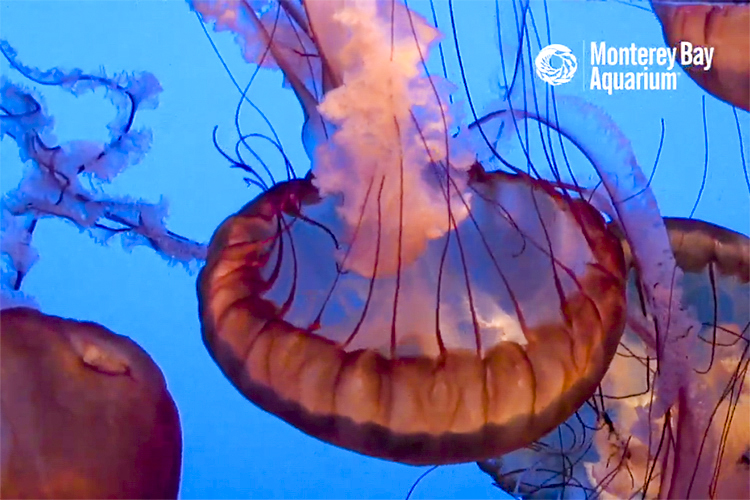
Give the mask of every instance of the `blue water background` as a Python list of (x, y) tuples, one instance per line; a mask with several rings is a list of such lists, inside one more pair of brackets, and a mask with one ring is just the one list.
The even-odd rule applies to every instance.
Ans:
[[(33, 236), (41, 258), (26, 279), (23, 290), (36, 297), (46, 313), (95, 321), (138, 341), (161, 366), (179, 407), (184, 433), (182, 498), (295, 497), (324, 498), (403, 498), (422, 470), (365, 457), (318, 442), (248, 403), (231, 387), (207, 355), (200, 339), (194, 278), (179, 267), (171, 267), (145, 246), (126, 252), (117, 245), (100, 246), (68, 224), (45, 219)], [(107, 191), (157, 201), (162, 194), (170, 201), (169, 229), (193, 239), (206, 242), (219, 223), (258, 193), (243, 183), (241, 172), (229, 169), (212, 144), (211, 132), (218, 125), (218, 141), (231, 150), (237, 135), (232, 123), (239, 96), (193, 14), (182, 1), (54, 1), (5, 1), (0, 4), (0, 30), (26, 64), (45, 69), (56, 66), (113, 72), (147, 70), (155, 73), (164, 88), (158, 109), (139, 112), (136, 125), (153, 129), (153, 146), (144, 160), (119, 177)], [(741, 137), (731, 107), (707, 95), (682, 73), (677, 91), (607, 94), (589, 90), (584, 50), (592, 40), (614, 45), (662, 46), (660, 26), (643, 3), (549, 1), (552, 42), (568, 45), (579, 57), (579, 73), (558, 92), (580, 96), (604, 108), (632, 142), (638, 160), (650, 173), (658, 148), (664, 118), (666, 135), (652, 185), (663, 214), (688, 217), (698, 197), (706, 157), (702, 104), (705, 95), (708, 155), (705, 185), (694, 216), (747, 234), (750, 226), (748, 191), (740, 155), (740, 140), (748, 145), (748, 114), (740, 111)], [(492, 1), (477, 0), (455, 4), (456, 28), (472, 97), (479, 110), (499, 96), (502, 79)], [(104, 140), (115, 111), (99, 92), (77, 98), (57, 89), (41, 88), (60, 142), (76, 139)], [(291, 91), (282, 87), (279, 73), (260, 72), (250, 94), (277, 130), (286, 153), (301, 175), (309, 166), (299, 139), (301, 112)], [(503, 498), (474, 464), (441, 467), (427, 476), (414, 492), (413, 498)], [(17, 185), (22, 171), (15, 142), (3, 140), (0, 151), (2, 164), (0, 180), (3, 193)], [(230, 34), (212, 35), (237, 80), (245, 85), (254, 70), (243, 61)], [(268, 133), (258, 115), (248, 111), (242, 115), (243, 130)], [(445, 38), (450, 79), (459, 84), (452, 36)], [(282, 179), (281, 158), (268, 148), (259, 151)], [(504, 49), (515, 50), (512, 20), (508, 19)], [(19, 84), (29, 85), (3, 61), (1, 72)], [(451, 28), (445, 3), (437, 5), (442, 27)], [(411, 2), (421, 12), (430, 12), (426, 2)], [(579, 179), (593, 179), (582, 167)], [(544, 18), (538, 17), (539, 29), (546, 31)]]

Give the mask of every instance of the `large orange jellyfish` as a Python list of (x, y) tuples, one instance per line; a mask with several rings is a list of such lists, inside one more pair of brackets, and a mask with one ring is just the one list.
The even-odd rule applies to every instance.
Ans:
[(146, 352), (128, 338), (117, 335), (97, 324), (50, 316), (29, 308), (11, 308), (0, 311), (0, 493), (3, 498), (176, 498), (179, 489), (182, 443), (178, 412), (168, 391), (162, 373)]
[(704, 47), (711, 51), (711, 68), (701, 64), (683, 66), (691, 78), (703, 88), (718, 98), (750, 112), (750, 6), (747, 2), (722, 0), (651, 0), (654, 10), (663, 26), (664, 37), (667, 44), (690, 55), (690, 62), (695, 54), (702, 55)]
[(510, 173), (489, 172), (471, 156), (489, 144), (487, 127), (495, 127), (499, 135), (512, 136), (524, 121), (534, 120), (570, 141), (597, 169), (607, 201), (590, 199), (618, 223), (633, 253), (643, 286), (644, 308), (657, 327), (644, 337), (655, 345), (659, 374), (653, 415), (664, 416), (684, 397), (688, 408), (702, 400), (684, 359), (692, 349), (687, 333), (699, 327), (696, 318), (682, 307), (682, 271), (677, 265), (655, 199), (627, 141), (609, 117), (595, 107), (573, 98), (557, 98), (554, 111), (544, 110), (518, 81), (511, 82), (505, 101), (468, 127), (475, 134), (451, 133), (451, 103), (443, 80), (424, 75), (424, 61), (437, 32), (398, 2), (279, 2), (256, 12), (250, 3), (197, 1), (192, 4), (205, 20), (237, 33), (247, 61), (281, 69), (306, 112), (303, 140), (313, 168), (308, 177), (276, 185), (226, 221), (214, 236), (198, 287), (204, 342), (230, 381), (250, 400), (314, 436), (363, 453), (414, 464), (458, 462), (522, 447), (576, 404), (597, 376), (620, 329), (619, 254), (579, 187), (534, 178), (505, 163)]
[(197, 287), (204, 342), (227, 377), (249, 400), (317, 438), (366, 454), (412, 464), (454, 463), (475, 460), (523, 447), (563, 421), (594, 392), (619, 340), (624, 312), (624, 271), (620, 248), (597, 211), (576, 195), (520, 172), (488, 172), (475, 160), (467, 136), (450, 136), (449, 97), (441, 80), (424, 75), (422, 63), (438, 32), (398, 2), (283, 2), (259, 15), (245, 2), (194, 2), (203, 19), (241, 34), (246, 59), (282, 69), (308, 116), (302, 135), (313, 166), (309, 177), (276, 184), (223, 223), (213, 237)]
[(683, 307), (695, 311), (701, 324), (701, 329), (688, 332), (693, 341), (689, 362), (692, 370), (686, 374), (700, 393), (698, 405), (690, 405), (683, 392), (665, 415), (656, 414), (652, 407), (657, 397), (659, 373), (655, 346), (649, 343), (653, 326), (644, 314), (643, 293), (626, 243), (625, 250), (630, 269), (628, 305), (628, 323), (619, 348), (597, 394), (562, 426), (531, 447), (479, 464), (504, 489), (525, 498), (537, 498), (554, 494), (562, 498), (592, 497), (615, 498), (713, 498), (734, 499), (750, 497), (750, 297), (750, 240), (745, 236), (701, 221), (688, 219), (666, 219), (677, 264), (685, 273)]

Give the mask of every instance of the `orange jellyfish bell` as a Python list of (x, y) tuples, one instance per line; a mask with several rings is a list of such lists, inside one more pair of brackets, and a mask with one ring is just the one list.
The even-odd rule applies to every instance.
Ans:
[[(648, 498), (715, 498), (730, 499), (750, 497), (750, 312), (750, 241), (746, 236), (706, 222), (688, 219), (665, 219), (677, 265), (685, 272), (683, 283), (683, 307), (696, 315), (701, 328), (687, 333), (692, 341), (686, 362), (690, 369), (685, 375), (690, 379), (667, 414), (659, 415), (650, 411), (650, 405), (659, 391), (658, 372), (646, 368), (647, 360), (654, 357), (655, 347), (648, 342), (650, 325), (643, 315), (642, 292), (633, 268), (628, 299), (628, 322), (621, 346), (601, 386), (613, 432), (598, 432), (594, 441), (601, 459), (588, 468), (593, 482), (616, 496), (644, 495)], [(626, 262), (631, 262), (630, 249), (625, 245)]]
[(182, 447), (179, 419), (175, 404), (167, 390), (163, 375), (145, 351), (129, 339), (115, 334), (95, 323), (82, 322), (46, 315), (31, 308), (3, 309), (0, 315), (0, 422), (1, 470), (0, 495), (4, 498), (176, 498), (179, 486)]
[[(717, 98), (750, 112), (750, 6), (747, 2), (723, 0), (651, 0), (652, 5), (662, 25), (665, 40), (668, 45), (677, 49), (678, 63), (682, 49), (691, 56), (689, 65), (683, 68), (695, 82)], [(700, 58), (696, 65), (693, 58), (697, 54)]]
[(527, 445), (563, 421), (594, 392), (616, 348), (623, 324), (623, 263), (617, 240), (608, 233), (600, 216), (583, 201), (574, 201), (554, 191), (548, 184), (522, 176), (483, 172), (479, 167), (470, 184), (474, 194), (471, 217), (428, 244), (424, 252), (412, 262), (386, 274), (375, 271), (366, 275), (344, 270), (336, 255), (342, 236), (334, 197), (322, 198), (309, 178), (277, 184), (223, 223), (212, 238), (207, 264), (200, 274), (198, 288), (204, 342), (223, 372), (248, 399), (307, 433), (328, 442), (369, 455), (412, 464), (437, 464), (478, 460)]

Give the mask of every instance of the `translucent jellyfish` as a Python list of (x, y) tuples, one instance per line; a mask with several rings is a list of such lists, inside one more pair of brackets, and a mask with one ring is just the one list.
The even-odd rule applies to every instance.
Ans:
[[(622, 258), (599, 213), (578, 194), (511, 168), (509, 172), (487, 172), (475, 156), (474, 130), (483, 130), (485, 117), (454, 136), (446, 81), (424, 74), (423, 62), (438, 33), (421, 17), (396, 2), (328, 2), (282, 3), (257, 12), (244, 3), (194, 2), (203, 19), (238, 33), (246, 60), (281, 69), (306, 112), (303, 140), (313, 166), (308, 177), (276, 184), (223, 223), (211, 240), (207, 262), (199, 277), (198, 292), (204, 342), (226, 376), (251, 401), (316, 438), (369, 455), (414, 464), (465, 462), (516, 449), (533, 441), (564, 420), (594, 391), (619, 339), (623, 310)], [(583, 103), (571, 100), (567, 106), (590, 122), (608, 125), (606, 115)], [(520, 108), (496, 109), (486, 120), (520, 120), (533, 115)], [(586, 122), (567, 119), (555, 126), (583, 144), (587, 130), (572, 130)], [(649, 214), (641, 199), (617, 207), (640, 221)], [(601, 152), (581, 145), (597, 164), (605, 162)], [(615, 153), (628, 162), (627, 149), (615, 143)], [(611, 179), (604, 182), (615, 192), (619, 188)]]
[(146, 352), (130, 339), (115, 334), (98, 324), (49, 316), (30, 308), (11, 308), (0, 311), (0, 493), (5, 498), (177, 498), (180, 476), (182, 441), (177, 408), (167, 389), (162, 373)]
[(750, 7), (746, 2), (723, 0), (651, 0), (652, 5), (662, 24), (666, 43), (685, 54), (686, 71), (695, 82), (716, 97), (750, 112)]
[(566, 498), (594, 497), (611, 498), (747, 498), (750, 494), (750, 266), (750, 240), (745, 236), (702, 221), (687, 219), (666, 219), (676, 262), (685, 273), (683, 307), (695, 312), (702, 327), (687, 333), (692, 338), (687, 386), (698, 392), (697, 404), (689, 402), (685, 388), (668, 412), (660, 415), (652, 410), (659, 395), (657, 346), (653, 345), (653, 323), (645, 314), (642, 289), (627, 246), (625, 253), (631, 269), (628, 292), (628, 323), (618, 351), (596, 395), (562, 426), (531, 447), (479, 465), (504, 489), (525, 498), (559, 497)]
[[(587, 279), (575, 273), (582, 267), (563, 258), (572, 247), (583, 255), (603, 247), (584, 213), (576, 214), (570, 230), (557, 231), (563, 219), (534, 193), (526, 202), (510, 187), (526, 181), (523, 191), (544, 189), (552, 199), (561, 195), (569, 206), (588, 206), (561, 183), (531, 178), (506, 164), (511, 173), (487, 172), (480, 162), (463, 159), (481, 150), (492, 128), (495, 137), (513, 136), (523, 122), (536, 121), (572, 142), (596, 168), (606, 194), (592, 193), (590, 200), (619, 224), (639, 270), (646, 310), (656, 325), (648, 337), (655, 349), (660, 375), (652, 414), (667, 415), (681, 396), (689, 405), (700, 404), (701, 392), (688, 378), (691, 343), (686, 333), (699, 328), (696, 318), (682, 307), (682, 272), (675, 262), (658, 208), (626, 139), (602, 110), (573, 98), (557, 98), (554, 116), (539, 107), (532, 92), (509, 92), (505, 100), (466, 129), (477, 133), (464, 134), (447, 112), (452, 108), (444, 82), (422, 72), (427, 52), (437, 35), (425, 20), (396, 3), (307, 2), (301, 7), (285, 2), (255, 11), (246, 4), (195, 1), (194, 8), (219, 28), (235, 31), (248, 61), (281, 69), (306, 112), (303, 140), (313, 169), (307, 178), (276, 185), (229, 219), (216, 232), (198, 285), (204, 341), (224, 372), (247, 398), (313, 436), (360, 452), (409, 463), (450, 463), (472, 459), (496, 449), (516, 449), (552, 421), (533, 427), (539, 409), (517, 410), (522, 394), (550, 394), (569, 402), (578, 398), (544, 385), (554, 380), (547, 369), (563, 351), (548, 333), (542, 342), (553, 346), (537, 364), (531, 356), (532, 390), (516, 371), (506, 379), (485, 372), (495, 366), (495, 344), (508, 364), (511, 348), (534, 353), (529, 326), (553, 321), (554, 329), (584, 317), (567, 306), (570, 277), (584, 295), (610, 288), (600, 283), (584, 292)], [(545, 263), (527, 261), (533, 248), (543, 251)], [(599, 321), (607, 321), (604, 307), (615, 295), (598, 302)], [(454, 352), (467, 360), (454, 375)], [(536, 273), (547, 268), (550, 281), (538, 283)], [(600, 268), (606, 260), (598, 256), (584, 266)], [(441, 416), (443, 405), (456, 413), (447, 419)], [(513, 401), (515, 412), (507, 412), (505, 395)], [(436, 389), (456, 396), (435, 398)], [(528, 322), (531, 309), (543, 318)], [(504, 394), (495, 392), (493, 382), (504, 387)], [(466, 369), (478, 376), (457, 376)], [(471, 364), (484, 366), (484, 375)]]

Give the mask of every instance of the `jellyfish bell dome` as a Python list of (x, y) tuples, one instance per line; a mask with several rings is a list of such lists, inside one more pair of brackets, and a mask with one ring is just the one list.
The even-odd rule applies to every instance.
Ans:
[(30, 308), (11, 308), (0, 311), (0, 431), (1, 435), (0, 488), (3, 498), (177, 498), (180, 476), (182, 440), (178, 413), (161, 372), (146, 352), (130, 339), (115, 334), (100, 325), (47, 315)]
[[(667, 415), (648, 414), (649, 405), (659, 388), (655, 381), (659, 375), (645, 372), (643, 361), (654, 356), (655, 347), (644, 341), (644, 328), (650, 328), (642, 314), (643, 307), (636, 269), (632, 265), (630, 249), (624, 243), (626, 260), (631, 268), (628, 301), (629, 318), (620, 349), (602, 383), (602, 392), (609, 396), (607, 408), (615, 432), (599, 432), (595, 441), (600, 456), (606, 449), (623, 459), (617, 466), (618, 460), (602, 460), (587, 467), (595, 484), (606, 484), (607, 491), (616, 496), (631, 495), (636, 489), (648, 497), (687, 498), (747, 498), (750, 494), (750, 367), (750, 239), (746, 236), (704, 221), (678, 218), (665, 218), (676, 263), (683, 271), (683, 307), (694, 312), (701, 326), (700, 331), (687, 332), (693, 339), (687, 360), (689, 383)], [(669, 440), (666, 446), (658, 447), (654, 440), (663, 436)]]
[[(747, 1), (713, 0), (651, 0), (651, 4), (662, 25), (665, 41), (680, 51), (683, 42), (689, 43), (685, 46), (692, 57), (697, 52), (700, 56), (700, 63), (692, 64), (683, 67), (691, 78), (704, 89), (716, 97), (734, 106), (750, 111), (750, 6)], [(710, 61), (704, 56), (705, 49), (710, 50)]]
[(623, 262), (616, 239), (608, 233), (599, 214), (583, 202), (567, 199), (544, 183), (521, 176), (484, 172), (480, 168), (470, 184), (476, 196), (469, 218), (438, 239), (429, 241), (422, 255), (393, 273), (363, 275), (338, 267), (335, 199), (321, 197), (309, 179), (279, 183), (224, 222), (211, 240), (207, 264), (199, 276), (199, 302), (204, 342), (224, 373), (247, 398), (314, 437), (365, 454), (412, 464), (431, 464), (473, 461), (524, 446), (561, 423), (593, 393), (616, 348), (623, 323)]

